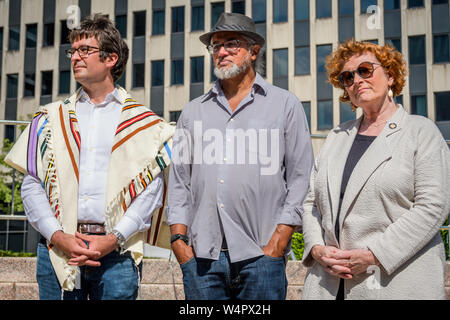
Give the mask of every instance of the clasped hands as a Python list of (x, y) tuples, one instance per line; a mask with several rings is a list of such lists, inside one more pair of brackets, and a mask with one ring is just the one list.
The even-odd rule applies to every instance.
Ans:
[(57, 231), (52, 235), (51, 242), (54, 246), (61, 250), (69, 259), (67, 264), (75, 266), (81, 266), (85, 265), (95, 267), (101, 266), (98, 260), (117, 248), (117, 238), (114, 234), (102, 235), (87, 235), (76, 232), (75, 235), (65, 233), (61, 231)]
[(367, 271), (368, 267), (372, 265), (380, 265), (380, 263), (370, 250), (364, 249), (342, 250), (332, 246), (316, 245), (311, 249), (311, 254), (316, 261), (324, 267), (325, 271), (331, 275), (346, 279), (351, 279), (356, 275)]

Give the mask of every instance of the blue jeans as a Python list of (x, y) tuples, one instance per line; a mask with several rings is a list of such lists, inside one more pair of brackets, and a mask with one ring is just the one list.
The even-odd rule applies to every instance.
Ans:
[(286, 299), (287, 283), (285, 268), (286, 267), (284, 258), (275, 258), (267, 256), (262, 256), (234, 263), (231, 263), (228, 252), (222, 251), (217, 261), (213, 260), (197, 258), (193, 258), (181, 265), (185, 296), (187, 300), (281, 300)]
[(118, 300), (134, 300), (137, 298), (139, 283), (139, 276), (142, 270), (142, 263), (137, 267), (129, 252), (122, 254), (116, 251), (112, 252), (100, 259), (101, 266), (95, 267), (84, 266), (80, 267), (81, 277), (81, 289), (74, 289), (72, 292), (68, 291), (62, 291), (51, 263), (48, 251), (45, 245), (39, 243), (37, 253), (37, 280), (39, 288), (39, 296), (41, 300), (81, 300)]

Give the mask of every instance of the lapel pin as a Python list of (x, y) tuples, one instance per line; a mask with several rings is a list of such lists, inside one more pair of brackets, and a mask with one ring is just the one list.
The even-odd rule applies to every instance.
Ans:
[(390, 123), (389, 126), (390, 129), (394, 129), (397, 128), (397, 124), (395, 123)]

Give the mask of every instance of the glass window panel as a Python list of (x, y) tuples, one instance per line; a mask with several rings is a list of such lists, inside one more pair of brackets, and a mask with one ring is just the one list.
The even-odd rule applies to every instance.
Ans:
[(259, 23), (267, 21), (266, 20), (266, 0), (252, 0), (252, 16), (255, 23)]
[(354, 12), (354, 4), (353, 0), (339, 0), (339, 15), (342, 16), (349, 16), (349, 15), (353, 16)]
[(171, 111), (169, 112), (170, 116), (170, 122), (177, 122), (181, 114), (181, 111)]
[(60, 40), (60, 44), (66, 44), (70, 43), (69, 38), (70, 33), (70, 29), (68, 29), (67, 24), (67, 20), (62, 20), (60, 23), (61, 29)]
[(331, 0), (316, 0), (316, 18), (327, 18), (332, 16)]
[(411, 114), (421, 115), (427, 117), (427, 104), (426, 97), (425, 95), (421, 95), (419, 96), (412, 96), (411, 99)]
[(8, 74), (7, 77), (7, 93), (6, 98), (18, 98), (18, 74)]
[(6, 247), (6, 234), (0, 234), (0, 250), (4, 250), (8, 249)]
[(300, 20), (308, 20), (309, 18), (309, 0), (295, 0), (295, 20), (299, 21)]
[(174, 60), (172, 61), (171, 72), (171, 84), (174, 85), (183, 84), (184, 82), (184, 61), (182, 60)]
[(145, 81), (145, 64), (143, 63), (137, 63), (133, 64), (133, 88), (135, 88), (144, 87)]
[(424, 1), (422, 0), (408, 0), (408, 8), (420, 7), (424, 7)]
[(20, 46), (20, 26), (9, 26), (9, 39), (8, 50), (19, 50)]
[(450, 62), (450, 51), (449, 34), (445, 34), (447, 35), (441, 35), (433, 36), (433, 53), (434, 63)]
[(4, 138), (9, 140), (10, 142), (15, 141), (15, 126), (11, 125), (6, 125), (5, 128), (5, 133)]
[(450, 121), (450, 91), (446, 91), (448, 92), (436, 92), (435, 95), (435, 103), (436, 117), (436, 121)]
[(393, 10), (400, 9), (400, 0), (384, 0), (384, 9), (387, 10)]
[(31, 74), (25, 74), (24, 77), (24, 97), (34, 97), (35, 93), (35, 74), (33, 73)]
[(310, 74), (310, 48), (309, 46), (307, 47), (299, 47), (295, 48), (295, 74), (297, 75), (301, 75)]
[(211, 82), (213, 82), (217, 80), (217, 78), (214, 73), (214, 61), (211, 55), (210, 62), (210, 67), (211, 65), (210, 70), (211, 68), (210, 73)]
[(191, 60), (191, 83), (199, 83), (204, 82), (204, 57), (202, 56), (200, 57), (192, 57)]
[(161, 60), (157, 61), (152, 61), (151, 65), (152, 69), (152, 81), (151, 79), (152, 86), (163, 86), (164, 84), (164, 60)]
[(134, 12), (134, 37), (145, 36), (146, 26), (146, 11), (141, 11), (137, 12)]
[(180, 6), (182, 7), (173, 7), (172, 10), (172, 33), (180, 32), (184, 32), (184, 6)]
[(288, 76), (288, 49), (276, 49), (274, 50), (273, 51), (273, 77), (276, 78), (287, 78)]
[(41, 74), (41, 96), (53, 95), (52, 94), (53, 72), (54, 71), (42, 71)]
[(287, 13), (288, 5), (287, 0), (273, 0), (273, 21), (274, 23), (281, 22), (285, 22), (288, 20), (287, 17)]
[(401, 52), (401, 39), (386, 39), (386, 42), (393, 46), (397, 49), (397, 51)]
[(153, 35), (160, 35), (165, 33), (165, 10), (155, 10), (157, 11), (153, 11), (152, 34)]
[(9, 223), (9, 231), (26, 231), (26, 221), (18, 220), (10, 220)]
[(308, 102), (302, 102), (302, 106), (303, 106), (306, 117), (308, 123), (309, 131), (311, 131), (311, 104), (308, 100)]
[(318, 107), (317, 114), (318, 124), (317, 126), (318, 130), (327, 130), (332, 129), (333, 125), (333, 115), (332, 102), (331, 100), (327, 100), (325, 101), (318, 101)]
[(26, 28), (26, 48), (34, 48), (36, 47), (37, 35), (37, 24), (33, 24), (31, 25), (27, 25)]
[(43, 47), (49, 46), (53, 46), (54, 44), (54, 23), (47, 23), (49, 24), (45, 24), (43, 30)]
[(353, 112), (350, 104), (348, 103), (344, 103), (340, 102), (340, 122), (342, 123), (347, 121), (356, 119), (356, 115), (355, 112)]
[(60, 71), (59, 78), (59, 94), (69, 94), (70, 92), (70, 88), (71, 72), (68, 70), (64, 71)]
[[(116, 82), (116, 84), (122, 87), (123, 88), (127, 87), (126, 86), (126, 70), (124, 70), (121, 76)], [(78, 85), (78, 82), (77, 83)]]
[(211, 3), (211, 26), (214, 26), (222, 13), (223, 13), (225, 9), (224, 5), (225, 6), (224, 2), (219, 2), (215, 3)]
[(368, 13), (368, 9), (370, 6), (377, 5), (377, 0), (361, 0), (361, 13)]
[(196, 7), (192, 7), (191, 27), (191, 31), (205, 30), (204, 29), (204, 6), (194, 6)]
[(8, 250), (14, 251), (15, 252), (19, 252), (24, 251), (24, 234), (22, 233), (11, 233), (9, 234), (8, 235)]
[(448, 2), (448, 0), (433, 0), (432, 4), (434, 5), (435, 4), (447, 4)]
[(317, 47), (317, 53), (316, 51), (317, 57), (317, 72), (326, 72), (325, 65), (326, 61), (326, 57), (331, 53), (332, 49), (332, 45), (320, 45), (318, 46)]
[(400, 95), (394, 98), (394, 99), (397, 104), (399, 104), (403, 105), (403, 95)]
[(3, 27), (0, 27), (0, 52), (4, 51), (3, 50)]
[(232, 12), (234, 13), (238, 13), (246, 15), (245, 14), (245, 1), (239, 0), (241, 1), (233, 1), (232, 4)]
[(415, 36), (413, 37), (409, 37), (409, 61), (411, 65), (414, 64), (425, 64), (426, 61), (425, 56), (425, 36)]
[(127, 15), (118, 15), (117, 17), (116, 15), (116, 19), (115, 23), (116, 27), (120, 33), (120, 34), (122, 38), (126, 38), (127, 36)]

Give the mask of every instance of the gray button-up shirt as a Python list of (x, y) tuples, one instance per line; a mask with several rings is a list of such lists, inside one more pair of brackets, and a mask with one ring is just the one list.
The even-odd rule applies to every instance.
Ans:
[(233, 113), (218, 81), (210, 91), (187, 104), (184, 108), (177, 124), (173, 147), (169, 181), (167, 217), (168, 224), (183, 224), (188, 226), (188, 234), (197, 257), (218, 260), (224, 235), (227, 241), (231, 263), (263, 255), (262, 249), (268, 242), (278, 224), (301, 226), (302, 202), (307, 192), (310, 173), (313, 162), (313, 152), (306, 117), (301, 103), (293, 93), (268, 84), (258, 73), (250, 93), (244, 98)]

